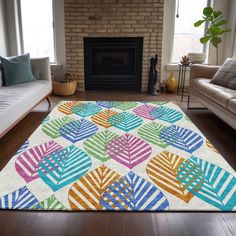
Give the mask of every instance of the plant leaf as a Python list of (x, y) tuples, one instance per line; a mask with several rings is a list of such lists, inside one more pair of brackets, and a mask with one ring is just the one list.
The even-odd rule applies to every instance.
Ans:
[(139, 129), (138, 131), (138, 135), (143, 139), (148, 142), (159, 146), (163, 148), (165, 148), (169, 145), (163, 141), (160, 136), (161, 131), (165, 128), (167, 127), (165, 125), (159, 124), (155, 122), (151, 122), (151, 123), (146, 124)]
[(176, 173), (179, 167), (185, 159), (175, 154), (169, 152), (165, 150), (163, 152), (151, 159), (147, 165), (146, 170), (148, 175), (156, 185), (162, 188), (170, 193), (175, 196), (179, 198), (187, 203), (191, 200), (194, 195), (185, 189), (177, 178), (177, 174)]
[(184, 161), (180, 166), (177, 172), (177, 177), (184, 187), (185, 188), (199, 198), (208, 203), (222, 210), (226, 211), (230, 211), (235, 208), (236, 204), (236, 178), (228, 172), (216, 165), (205, 160), (192, 156), (192, 157)]
[(29, 149), (18, 156), (15, 162), (15, 166), (16, 170), (21, 177), (28, 183), (38, 178), (38, 170), (39, 164), (44, 157), (56, 151), (63, 149), (63, 147), (53, 141), (49, 141), (49, 142), (39, 145)]
[(203, 10), (203, 15), (208, 17), (212, 15), (213, 11), (212, 7), (205, 7)]
[(40, 162), (38, 172), (39, 177), (54, 191), (56, 191), (61, 188), (75, 181), (82, 176), (88, 171), (92, 164), (90, 157), (83, 151), (73, 145), (59, 151), (53, 153), (46, 157)]
[(208, 36), (200, 38), (200, 42), (203, 44), (205, 44), (210, 40), (210, 36)]
[(191, 130), (180, 127), (175, 125), (172, 125), (162, 130), (160, 134), (161, 139), (168, 144), (173, 146), (184, 151), (189, 152), (187, 153), (192, 153), (202, 146), (203, 142), (203, 138), (198, 134), (194, 132)]
[(87, 153), (103, 162), (104, 162), (110, 159), (111, 157), (108, 155), (106, 147), (108, 143), (118, 136), (117, 134), (112, 132), (108, 130), (104, 130), (104, 131), (98, 133), (85, 140), (83, 144), (84, 148), (85, 149)]
[(205, 21), (206, 20), (200, 20), (194, 23), (194, 27), (198, 27), (202, 25)]
[(111, 141), (107, 146), (107, 151), (108, 155), (112, 157), (113, 159), (131, 169), (137, 165), (138, 165), (149, 157), (152, 151), (151, 146), (147, 143), (141, 139), (133, 135), (126, 133), (125, 135), (119, 136)]
[(132, 172), (130, 172), (125, 176), (120, 178), (110, 185), (102, 195), (102, 199), (100, 203), (103, 210), (123, 210), (127, 211), (127, 210), (131, 211), (135, 210), (142, 211), (161, 211), (169, 209), (169, 202), (161, 191), (155, 186), (146, 180), (136, 175)]
[(76, 182), (73, 184), (69, 191), (69, 197), (68, 195), (69, 202), (71, 209), (76, 210), (101, 210), (102, 206), (101, 208), (100, 201), (101, 201), (103, 192), (113, 183), (121, 176), (115, 172), (107, 167), (103, 165), (102, 166), (88, 173), (82, 177)]
[(213, 14), (214, 18), (217, 18), (222, 15), (222, 12), (218, 10), (217, 11), (213, 11)]

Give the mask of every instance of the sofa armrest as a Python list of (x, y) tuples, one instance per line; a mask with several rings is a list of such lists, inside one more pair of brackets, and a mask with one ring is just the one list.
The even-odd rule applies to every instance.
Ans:
[(190, 80), (194, 79), (195, 78), (205, 78), (212, 79), (212, 78), (218, 70), (220, 67), (221, 66), (204, 65), (199, 64), (195, 64), (191, 66), (190, 73)]
[(31, 61), (32, 71), (35, 77), (40, 80), (46, 80), (51, 81), (51, 73), (50, 62), (48, 57), (44, 58), (32, 58)]

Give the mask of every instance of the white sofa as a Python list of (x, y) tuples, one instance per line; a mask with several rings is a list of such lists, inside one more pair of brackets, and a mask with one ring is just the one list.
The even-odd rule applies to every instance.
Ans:
[[(51, 77), (49, 58), (38, 58), (36, 59), (31, 59), (32, 71), (37, 80), (30, 82), (7, 87), (3, 86), (3, 74), (0, 70), (0, 138), (2, 137), (15, 125), (29, 113), (33, 107), (46, 98), (50, 106), (50, 101), (48, 97), (52, 90)], [(1, 71), (1, 65), (0, 68)]]

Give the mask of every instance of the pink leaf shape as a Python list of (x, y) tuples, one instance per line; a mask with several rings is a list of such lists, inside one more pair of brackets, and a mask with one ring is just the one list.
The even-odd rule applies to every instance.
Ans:
[(106, 146), (108, 155), (112, 157), (115, 160), (121, 163), (131, 169), (145, 160), (149, 157), (152, 151), (151, 146), (147, 143), (141, 139), (130, 134), (127, 133), (114, 139)]
[(149, 105), (146, 104), (135, 108), (133, 111), (135, 114), (141, 117), (151, 120), (155, 120), (155, 116), (154, 118), (151, 114), (151, 111), (154, 109), (156, 109), (156, 107)]
[(32, 181), (33, 180), (38, 178), (38, 168), (39, 164), (43, 158), (52, 153), (60, 150), (64, 148), (52, 140), (48, 142), (29, 149), (18, 156), (16, 160), (15, 165), (16, 170), (18, 173), (27, 183)]

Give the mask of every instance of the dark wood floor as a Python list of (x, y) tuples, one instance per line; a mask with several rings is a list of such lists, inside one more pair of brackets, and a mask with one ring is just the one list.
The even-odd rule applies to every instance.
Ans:
[[(130, 236), (134, 235), (139, 236), (155, 236), (160, 235), (167, 236), (171, 235), (180, 236), (190, 235), (211, 236), (236, 235), (236, 213), (230, 213), (177, 212), (165, 213), (134, 213), (82, 212), (44, 212), (10, 211), (2, 210), (0, 213), (0, 236), (18, 236), (22, 235), (26, 236), (30, 235), (61, 236), (81, 235), (86, 236)], [(158, 97), (151, 97), (147, 95), (131, 92), (103, 92), (91, 91), (93, 92), (78, 93), (74, 96), (65, 98), (64, 100), (166, 100), (170, 100), (174, 101), (178, 104), (205, 135), (215, 146), (234, 169), (236, 170), (236, 132), (213, 114), (207, 110), (186, 110), (186, 102), (180, 102), (179, 98), (174, 95), (165, 94)], [(11, 157), (16, 151), (33, 132), (45, 117), (59, 101), (63, 99), (58, 97), (51, 97), (52, 107), (49, 107), (46, 101), (41, 102), (37, 107), (0, 140), (0, 170), (5, 166)], [(194, 106), (199, 105), (194, 101)]]

